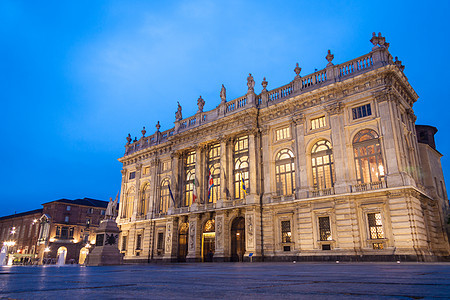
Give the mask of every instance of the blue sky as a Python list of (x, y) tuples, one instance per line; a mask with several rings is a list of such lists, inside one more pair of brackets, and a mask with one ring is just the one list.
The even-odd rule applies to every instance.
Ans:
[(214, 109), (220, 101), (219, 94), (222, 83), (226, 86), (228, 100), (246, 93), (246, 76), (251, 72), (255, 78), (257, 94), (262, 89), (260, 83), (265, 75), (271, 90), (294, 79), (295, 62), (299, 62), (303, 76), (326, 66), (325, 56), (329, 48), (335, 56), (334, 63), (341, 63), (366, 53), (371, 49), (370, 39), (373, 31), (381, 32), (390, 44), (390, 52), (404, 62), (406, 75), (420, 98), (414, 106), (418, 124), (428, 124), (438, 127), (437, 148), (443, 155), (444, 174), (449, 175), (450, 133), (445, 107), (450, 98), (445, 78), (450, 68), (448, 40), (450, 1), (435, 1), (430, 6), (421, 1), (320, 1), (244, 1), (34, 1), (0, 0), (0, 98), (2, 102), (0, 131), (2, 138), (0, 153), (3, 160), (0, 176), (0, 216), (42, 207), (42, 203), (62, 198), (80, 198), (87, 197), (105, 200), (116, 195), (121, 183), (121, 164), (116, 160), (123, 155), (126, 135), (139, 136), (143, 125), (151, 135), (159, 119), (163, 131), (172, 127), (178, 100), (182, 104), (184, 118), (195, 113), (197, 100), (200, 95), (206, 100), (205, 110)]

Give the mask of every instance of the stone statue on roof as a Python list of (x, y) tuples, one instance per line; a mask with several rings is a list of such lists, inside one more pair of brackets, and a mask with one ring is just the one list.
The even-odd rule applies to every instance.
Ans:
[(203, 111), (203, 110), (205, 103), (204, 99), (200, 96), (198, 99), (197, 103), (198, 107), (198, 113), (204, 112)]
[(220, 93), (221, 103), (225, 103), (226, 101), (226, 90), (223, 84), (222, 83), (222, 87)]
[(178, 103), (178, 107), (176, 113), (175, 112), (176, 121), (178, 121), (182, 119), (182, 108), (179, 102), (176, 103)]
[(247, 78), (248, 91), (251, 92), (255, 91), (254, 90), (255, 82), (253, 77), (250, 72), (249, 75)]

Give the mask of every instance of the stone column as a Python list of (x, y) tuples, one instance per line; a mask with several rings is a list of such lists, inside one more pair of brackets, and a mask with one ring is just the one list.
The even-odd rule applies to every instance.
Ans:
[(271, 174), (273, 171), (271, 167), (271, 153), (269, 149), (269, 143), (270, 145), (269, 136), (269, 126), (263, 126), (261, 131), (262, 147), (261, 152), (262, 150), (263, 168), (263, 172), (262, 174), (263, 178), (264, 190), (263, 203), (269, 203), (272, 196), (276, 195), (276, 191), (273, 187), (272, 181), (273, 181)]
[(201, 261), (201, 238), (202, 234), (201, 225), (201, 220), (197, 214), (191, 214), (189, 217), (189, 226), (188, 249), (188, 253), (185, 259), (189, 262), (197, 262)]
[(227, 171), (228, 160), (227, 151), (227, 141), (229, 141), (225, 138), (221, 138), (220, 141), (220, 183), (219, 198), (217, 202), (216, 207), (218, 208), (222, 207), (223, 203), (227, 198), (227, 193), (226, 195), (227, 187), (227, 178), (229, 173)]
[[(181, 173), (180, 175), (181, 168), (180, 164), (181, 164), (182, 160), (183, 162), (181, 153), (177, 152), (176, 152), (171, 155), (171, 168), (172, 170), (170, 184), (173, 196), (175, 201), (175, 205), (178, 207), (182, 207), (182, 193), (180, 193), (180, 183)], [(170, 205), (168, 205), (173, 207), (173, 202), (171, 198), (170, 200), (171, 204)]]
[(380, 118), (380, 131), (379, 135), (381, 136), (380, 141), (385, 160), (384, 162), (385, 166), (387, 186), (392, 187), (403, 185), (403, 179), (400, 172), (398, 163), (400, 159), (398, 151), (397, 138), (398, 133), (394, 131), (391, 106), (392, 95), (388, 94), (385, 92), (381, 92), (374, 95), (378, 103), (378, 115)]
[(348, 162), (347, 160), (346, 149), (345, 132), (344, 127), (343, 108), (343, 104), (340, 102), (339, 102), (323, 107), (329, 116), (331, 131), (332, 147), (334, 170), (336, 178), (334, 185), (335, 193), (338, 194), (350, 192), (350, 186), (348, 170), (346, 166)]
[(250, 191), (246, 198), (246, 203), (251, 204), (255, 203), (259, 200), (257, 196), (258, 195), (257, 186), (258, 175), (257, 170), (257, 164), (259, 163), (259, 159), (256, 154), (256, 136), (257, 130), (253, 130), (248, 134), (249, 142), (249, 187)]
[(124, 202), (126, 183), (126, 173), (127, 173), (125, 169), (122, 169), (121, 172), (122, 176), (121, 187), (120, 202), (118, 214), (118, 215), (119, 220), (122, 216), (124, 208)]
[(149, 197), (149, 209), (147, 214), (147, 218), (150, 219), (154, 217), (157, 212), (159, 195), (158, 190), (159, 192), (159, 186), (160, 184), (158, 176), (158, 163), (157, 159), (153, 159), (150, 164), (150, 168), (151, 180), (150, 185), (152, 189), (150, 194)]
[(138, 163), (140, 164), (136, 164), (136, 171), (135, 180), (135, 194), (133, 206), (133, 210), (131, 218), (131, 221), (135, 221), (138, 214), (138, 209), (140, 198), (141, 193), (140, 188), (140, 180), (141, 176), (142, 164)]
[(295, 124), (295, 128), (296, 140), (295, 140), (297, 152), (296, 157), (297, 168), (296, 171), (296, 198), (298, 199), (307, 198), (309, 188), (308, 183), (308, 178), (307, 161), (305, 139), (305, 118), (303, 114), (299, 114), (292, 117)]

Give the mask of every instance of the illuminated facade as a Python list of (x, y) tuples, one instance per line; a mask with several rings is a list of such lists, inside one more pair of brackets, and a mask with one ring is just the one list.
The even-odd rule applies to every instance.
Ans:
[(203, 112), (204, 99), (198, 98), (198, 113), (183, 119), (180, 104), (176, 113), (175, 127), (161, 133), (158, 121), (156, 132), (148, 137), (144, 128), (141, 138), (133, 141), (128, 136), (125, 154), (119, 161), (123, 163), (120, 209), (117, 221), (121, 230), (119, 246), (126, 262), (169, 261), (215, 261), (270, 260), (388, 260), (392, 259), (433, 260), (449, 255), (449, 245), (444, 226), (448, 203), (439, 154), (434, 147), (434, 133), (430, 126), (415, 126), (416, 119), (412, 107), (418, 98), (403, 72), (404, 67), (398, 59), (393, 60), (388, 50), (389, 45), (381, 35), (372, 35), (373, 48), (368, 54), (338, 65), (333, 64), (333, 55), (328, 51), (326, 68), (306, 76), (300, 76), (301, 68), (296, 64), (294, 80), (282, 87), (267, 90), (268, 83), (264, 77), (260, 94), (254, 92), (255, 81), (251, 75), (247, 78), (247, 94), (228, 102), (224, 86), (220, 94), (221, 102), (214, 110)]

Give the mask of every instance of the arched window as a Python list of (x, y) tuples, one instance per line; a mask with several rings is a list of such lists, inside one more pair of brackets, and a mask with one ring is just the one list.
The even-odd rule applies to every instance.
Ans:
[(187, 155), (185, 159), (185, 191), (184, 206), (189, 207), (194, 202), (199, 200), (194, 199), (195, 194), (194, 191), (195, 187), (196, 189), (195, 175), (196, 151), (192, 151), (187, 154)]
[(234, 161), (234, 182), (235, 184), (234, 189), (235, 195), (235, 199), (244, 199), (245, 195), (249, 192), (249, 153), (248, 136), (244, 136), (237, 139), (234, 146), (234, 151), (233, 155)]
[(294, 193), (295, 189), (295, 178), (294, 159), (294, 155), (292, 151), (288, 149), (283, 149), (277, 153), (275, 160), (276, 184), (277, 195), (281, 196), (282, 195), (290, 195)]
[(355, 162), (356, 174), (358, 183), (367, 183), (380, 181), (384, 180), (385, 172), (382, 159), (381, 148), (378, 134), (373, 130), (369, 129), (365, 129), (358, 132), (353, 139), (353, 143)]
[[(212, 144), (208, 152), (208, 166), (207, 164), (208, 169), (206, 173), (207, 178), (206, 180), (208, 187), (207, 203), (216, 203), (219, 197), (220, 183), (220, 150), (221, 152), (220, 144)], [(211, 174), (211, 183), (209, 176)]]
[(168, 179), (164, 179), (161, 183), (160, 190), (160, 196), (159, 209), (159, 213), (167, 213), (169, 205), (170, 198), (169, 185), (170, 183)]
[(139, 215), (143, 216), (147, 214), (148, 210), (149, 197), (150, 191), (150, 185), (147, 183), (146, 183), (143, 188), (141, 193), (141, 197), (139, 205), (139, 209), (138, 211)]
[(313, 189), (326, 189), (330, 188), (334, 186), (335, 178), (335, 174), (334, 170), (333, 161), (332, 147), (330, 142), (326, 140), (321, 140), (316, 143), (312, 148), (311, 155), (312, 163), (313, 185)]

